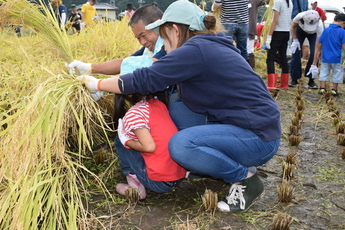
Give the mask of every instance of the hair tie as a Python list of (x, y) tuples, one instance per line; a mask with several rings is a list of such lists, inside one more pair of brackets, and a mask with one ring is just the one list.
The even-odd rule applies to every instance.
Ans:
[(200, 18), (201, 21), (204, 22), (204, 19), (206, 15), (204, 14), (205, 15), (201, 15)]

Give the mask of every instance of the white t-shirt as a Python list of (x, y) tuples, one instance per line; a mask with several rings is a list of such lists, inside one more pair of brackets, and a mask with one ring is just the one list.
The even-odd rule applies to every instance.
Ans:
[(279, 12), (279, 16), (277, 24), (275, 28), (275, 31), (290, 31), (291, 27), (291, 17), (293, 5), (291, 1), (291, 0), (289, 2), (289, 8), (286, 2), (286, 0), (275, 0), (274, 4), (272, 9)]
[[(317, 37), (321, 37), (319, 36), (321, 35), (323, 31), (323, 26), (321, 18), (318, 22), (318, 26), (316, 27), (315, 31), (309, 32), (305, 31), (309, 34), (312, 34), (317, 33)], [(301, 20), (306, 12), (305, 10), (304, 12), (302, 12), (296, 15), (296, 16), (293, 20), (293, 22), (298, 23), (300, 27), (304, 30), (304, 24), (302, 24)]]

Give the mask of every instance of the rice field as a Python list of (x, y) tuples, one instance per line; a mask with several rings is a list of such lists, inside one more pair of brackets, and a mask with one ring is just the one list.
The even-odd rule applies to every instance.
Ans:
[[(111, 126), (112, 96), (107, 94), (100, 102), (95, 102), (83, 86), (64, 66), (75, 59), (87, 62), (98, 62), (125, 57), (137, 50), (139, 45), (125, 21), (109, 23), (99, 22), (96, 26), (83, 30), (79, 35), (59, 30), (54, 16), (45, 8), (25, 0), (16, 0), (10, 1), (0, 0), (0, 51), (0, 142), (0, 219), (0, 229), (87, 229), (89, 224), (87, 220), (89, 216), (87, 205), (83, 201), (88, 193), (88, 185), (91, 178), (107, 196), (108, 192), (103, 180), (84, 166), (83, 161), (88, 155), (93, 147), (105, 142), (110, 144), (109, 136), (113, 131)], [(21, 26), (21, 36), (17, 36), (12, 26)]]

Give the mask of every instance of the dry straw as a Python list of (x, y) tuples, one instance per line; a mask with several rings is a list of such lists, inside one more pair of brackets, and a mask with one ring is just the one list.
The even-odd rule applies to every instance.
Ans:
[[(25, 0), (14, 0), (8, 1), (0, 0), (0, 26), (4, 29), (1, 34), (0, 75), (0, 140), (0, 206), (0, 229), (87, 229), (89, 212), (84, 200), (88, 193), (87, 185), (91, 176), (106, 195), (107, 191), (100, 177), (90, 172), (82, 163), (92, 147), (104, 142), (110, 143), (108, 135), (112, 130), (108, 127), (112, 111), (112, 96), (106, 96), (98, 102), (93, 101), (88, 92), (81, 83), (67, 73), (64, 64), (76, 58), (91, 62), (98, 62), (127, 56), (139, 47), (128, 26), (122, 23), (100, 24), (83, 32), (79, 35), (67, 36), (65, 32), (60, 31), (54, 17), (43, 5), (37, 5)], [(18, 39), (4, 24), (22, 25), (23, 36)]]

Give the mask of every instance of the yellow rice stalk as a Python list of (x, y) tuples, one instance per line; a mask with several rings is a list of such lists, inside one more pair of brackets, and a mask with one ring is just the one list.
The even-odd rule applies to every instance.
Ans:
[(35, 4), (30, 1), (24, 0), (0, 0), (0, 16), (1, 14), (0, 23), (0, 28), (4, 28), (5, 24), (18, 25), (24, 25), (29, 28), (33, 31), (41, 36), (46, 39), (46, 42), (50, 42), (51, 48), (58, 50), (60, 55), (65, 61), (69, 62), (73, 60), (73, 57), (70, 49), (66, 32), (60, 30), (59, 26), (54, 14), (47, 8), (42, 0), (38, 0), (39, 4)]
[(79, 36), (68, 36), (59, 30), (55, 21), (47, 22), (47, 16), (42, 17), (42, 13), (37, 14), (37, 8), (24, 0), (0, 1), (1, 27), (6, 23), (22, 25), (40, 31), (34, 36), (26, 36), (18, 38), (8, 33), (1, 33), (0, 76), (0, 141), (0, 204), (2, 208), (0, 212), (0, 229), (87, 229), (87, 208), (83, 205), (82, 198), (87, 191), (83, 186), (89, 176), (93, 177), (106, 194), (107, 191), (98, 177), (87, 170), (80, 162), (92, 146), (109, 141), (106, 135), (110, 129), (106, 124), (110, 118), (112, 98), (105, 97), (96, 104), (79, 81), (65, 73), (64, 63), (72, 60), (74, 55), (76, 59), (92, 62), (98, 62), (125, 57), (139, 48), (139, 44), (134, 38), (129, 26), (122, 22), (99, 24), (82, 32)]
[[(0, 204), (2, 208), (0, 212), (0, 229), (77, 229), (78, 219), (85, 219), (87, 214), (82, 202), (80, 190), (86, 192), (82, 185), (86, 182), (83, 174), (93, 174), (77, 162), (84, 156), (82, 155), (97, 139), (106, 137), (103, 117), (97, 105), (91, 98), (80, 82), (72, 77), (55, 75), (39, 85), (33, 95), (26, 100), (27, 105), (19, 109), (11, 116), (2, 121), (0, 125), (5, 123), (9, 126), (0, 132), (1, 143), (0, 148), (0, 176), (1, 188)], [(98, 182), (103, 185), (98, 178)]]
[(261, 46), (263, 46), (263, 45), (266, 40), (267, 34), (268, 34), (272, 23), (273, 17), (273, 12), (272, 8), (273, 8), (274, 1), (269, 1), (269, 6), (266, 10), (262, 18), (262, 21), (266, 21), (264, 26), (262, 32), (263, 39), (261, 39)]

